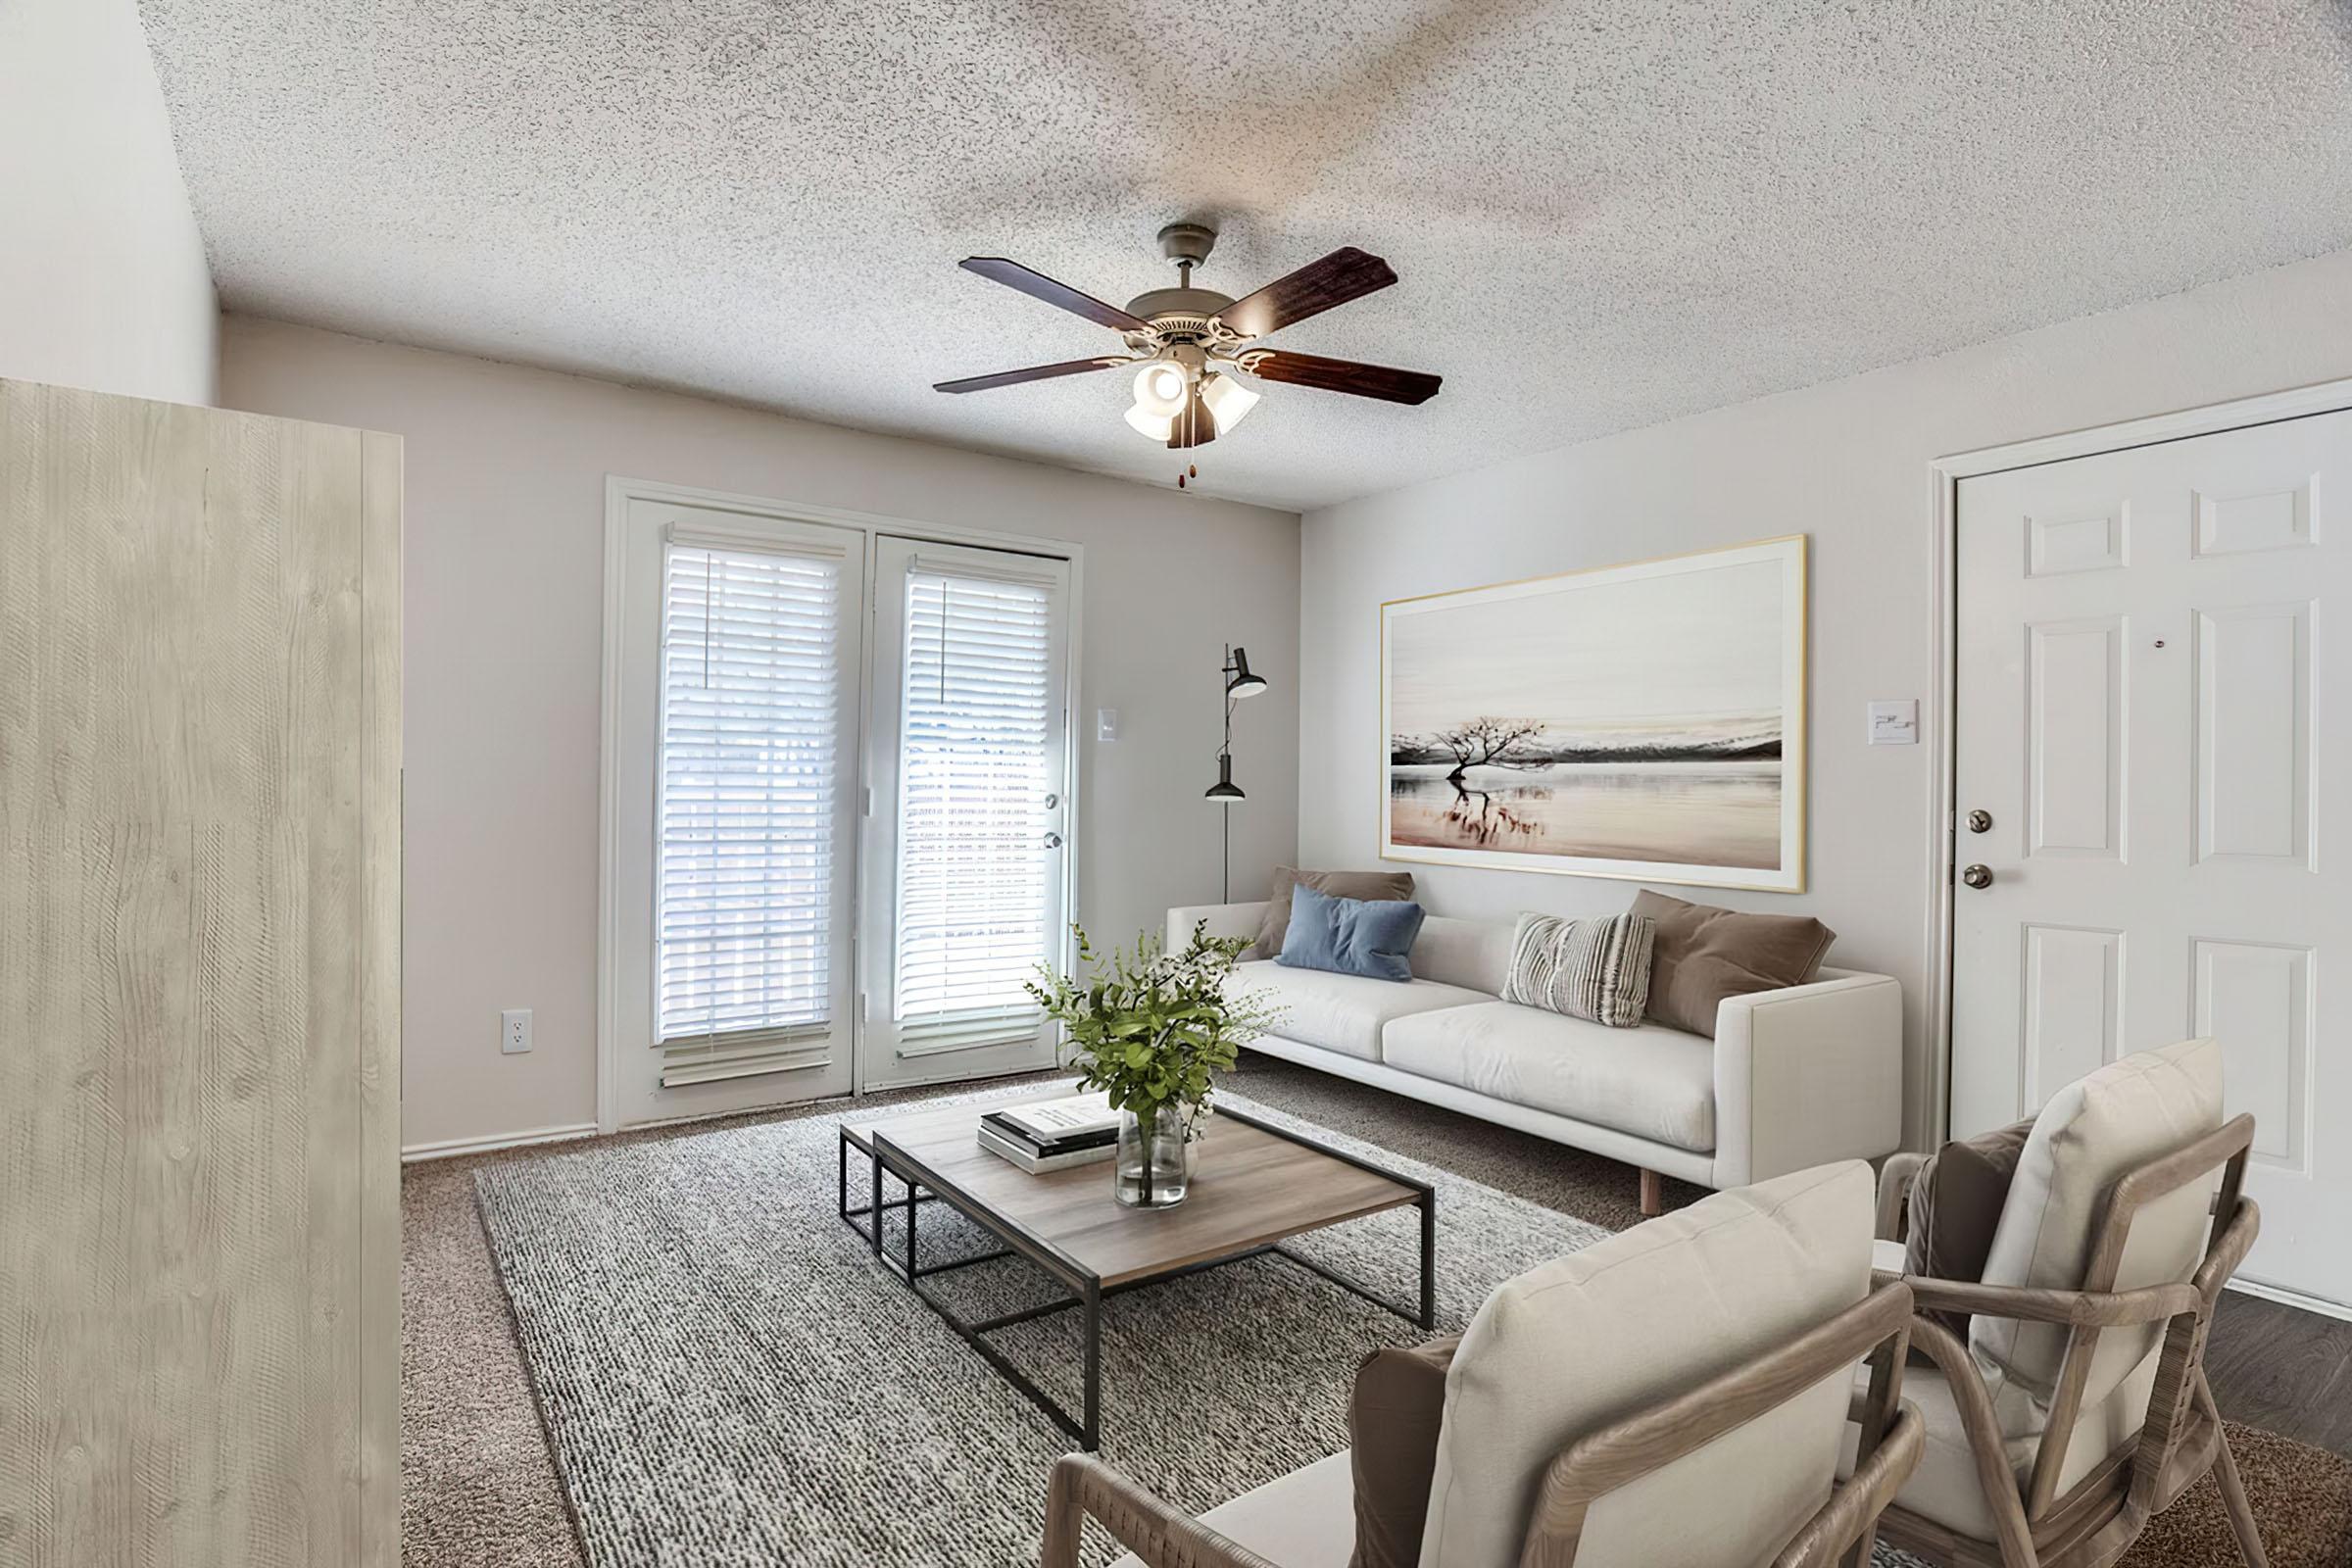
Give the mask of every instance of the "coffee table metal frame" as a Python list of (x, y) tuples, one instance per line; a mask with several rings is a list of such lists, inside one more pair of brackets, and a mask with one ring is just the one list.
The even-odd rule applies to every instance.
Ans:
[[(1437, 1195), (1433, 1186), (1238, 1110), (1221, 1107), (1215, 1113), (1410, 1189), (1420, 1215), (1420, 1287), (1418, 1307), (1404, 1307), (1278, 1242), (1263, 1243), (1105, 1287), (1098, 1274), (1051, 1243), (1029, 1234), (937, 1174), (888, 1137), (886, 1125), (863, 1137), (844, 1122), (839, 1141), (839, 1213), (844, 1222), (869, 1242), (873, 1256), (1051, 1420), (1089, 1452), (1100, 1447), (1101, 1312), (1104, 1298), (1259, 1256), (1281, 1257), (1427, 1331), (1434, 1328)], [(1083, 1312), (1083, 1412), (1075, 1418), (984, 1336), (1072, 1309)], [(922, 1284), (929, 1277), (1017, 1255), (1044, 1270), (1069, 1293), (1069, 1297), (972, 1322), (962, 1318)], [(995, 1250), (934, 1262), (919, 1260), (917, 1217), (923, 1204), (941, 1200), (1005, 1245)], [(851, 1151), (865, 1154), (870, 1170), (864, 1207), (851, 1203)], [(884, 1217), (906, 1211), (905, 1257), (891, 1256), (884, 1245)], [(885, 1200), (885, 1171), (906, 1191), (903, 1199)]]

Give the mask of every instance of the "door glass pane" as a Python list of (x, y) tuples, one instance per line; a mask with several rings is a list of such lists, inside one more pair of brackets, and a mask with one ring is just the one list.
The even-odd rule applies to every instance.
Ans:
[(821, 1031), (829, 1022), (836, 787), (843, 738), (836, 733), (842, 662), (838, 641), (841, 563), (834, 560), (754, 549), (672, 547), (666, 550), (662, 648), (657, 892), (658, 1022), (661, 1041)]
[(1037, 1012), (1022, 989), (1056, 938), (1048, 928), (1056, 862), (1049, 847), (1059, 704), (1053, 668), (1054, 595), (1049, 586), (926, 570), (918, 564), (906, 578), (896, 905), (895, 998), (903, 1040), (1034, 1027)]

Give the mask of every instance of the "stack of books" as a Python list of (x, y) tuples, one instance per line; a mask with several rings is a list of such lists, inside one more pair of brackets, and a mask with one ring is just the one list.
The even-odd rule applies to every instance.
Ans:
[(1041, 1173), (1107, 1159), (1115, 1155), (1120, 1114), (1107, 1106), (1104, 1095), (1093, 1094), (988, 1112), (980, 1118), (977, 1137), (981, 1147), (1028, 1172)]

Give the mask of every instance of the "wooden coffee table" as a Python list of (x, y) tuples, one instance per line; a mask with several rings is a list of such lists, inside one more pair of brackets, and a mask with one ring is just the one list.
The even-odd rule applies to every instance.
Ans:
[[(1204, 1133), (1187, 1200), (1168, 1209), (1137, 1209), (1117, 1203), (1108, 1160), (1033, 1176), (976, 1145), (980, 1113), (1023, 1101), (844, 1121), (840, 1136), (840, 1213), (871, 1246), (873, 1254), (1040, 1409), (1090, 1451), (1100, 1446), (1100, 1320), (1104, 1298), (1250, 1257), (1280, 1256), (1425, 1329), (1434, 1326), (1436, 1197), (1433, 1187), (1236, 1110), (1218, 1108)], [(1420, 1295), (1417, 1307), (1402, 1307), (1280, 1244), (1289, 1237), (1409, 1204), (1420, 1208)], [(985, 1337), (1067, 1309), (1083, 1312), (1083, 1413), (1075, 1419)], [(1069, 1298), (977, 1321), (964, 1321), (923, 1284), (929, 1276), (1011, 1256), (1028, 1259), (1066, 1289)], [(917, 1214), (934, 1201), (945, 1203), (1003, 1242), (1003, 1249), (977, 1255), (926, 1262), (919, 1255)], [(902, 1209), (906, 1217), (904, 1256), (889, 1255), (883, 1245), (883, 1216)], [(852, 1204), (853, 1152), (867, 1161), (863, 1207)], [(906, 1196), (885, 1200), (886, 1174)], [(1040, 1101), (1066, 1097), (1067, 1087), (1034, 1097)]]

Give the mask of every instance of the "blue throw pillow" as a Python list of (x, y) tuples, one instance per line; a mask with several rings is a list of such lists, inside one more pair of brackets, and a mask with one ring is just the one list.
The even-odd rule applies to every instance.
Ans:
[(1290, 924), (1277, 962), (1287, 966), (1316, 969), (1398, 982), (1410, 981), (1409, 953), (1425, 915), (1418, 903), (1396, 901), (1361, 901), (1327, 895), (1301, 884), (1294, 890)]

